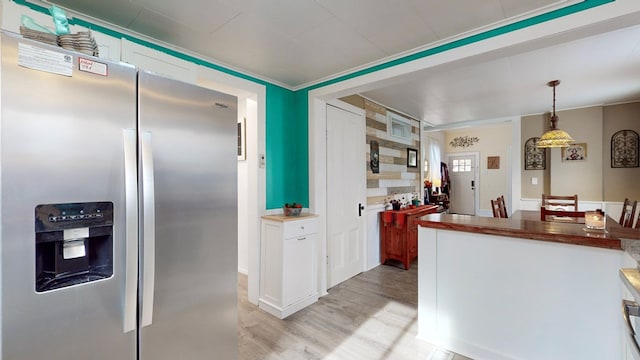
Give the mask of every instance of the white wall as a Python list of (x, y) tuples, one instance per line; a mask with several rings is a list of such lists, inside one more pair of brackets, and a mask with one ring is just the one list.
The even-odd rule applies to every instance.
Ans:
[[(254, 220), (260, 212), (259, 210), (264, 208), (264, 203), (259, 201), (254, 197), (259, 191), (258, 178), (256, 174), (260, 169), (264, 178), (264, 168), (260, 168), (259, 164), (258, 153), (252, 150), (251, 154), (247, 154), (247, 160), (238, 162), (238, 271), (245, 274), (249, 274), (250, 252), (256, 247), (255, 239), (259, 239), (259, 234)], [(258, 108), (256, 100), (244, 98), (243, 100), (246, 110), (243, 115), (246, 120), (246, 138), (252, 140), (248, 148), (257, 145), (258, 129), (257, 123), (258, 113)], [(239, 119), (242, 118), (239, 111)]]
[[(248, 229), (246, 221), (249, 204), (248, 192), (246, 190), (248, 187), (248, 166), (246, 160), (239, 160), (237, 169), (238, 191), (237, 197), (238, 203), (238, 271), (244, 274), (248, 274)], [(242, 121), (247, 115), (247, 103), (248, 99), (244, 98), (238, 100), (238, 121)]]

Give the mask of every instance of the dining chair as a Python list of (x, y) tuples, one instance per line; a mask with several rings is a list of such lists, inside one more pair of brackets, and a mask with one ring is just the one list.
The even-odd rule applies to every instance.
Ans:
[(631, 209), (629, 217), (627, 221), (623, 226), (628, 228), (632, 228), (634, 227), (634, 223), (635, 217), (638, 201), (634, 201), (632, 206)]
[(551, 210), (541, 206), (540, 213), (540, 221), (547, 221), (566, 222), (564, 221), (573, 222), (578, 222), (579, 218), (585, 218), (585, 211), (557, 210)]
[(547, 209), (552, 210), (560, 209), (578, 211), (578, 195), (565, 196), (551, 195), (542, 194), (542, 204), (541, 206)]
[(491, 205), (494, 219), (495, 218), (500, 218), (501, 216), (501, 208), (498, 200), (491, 199)]
[(621, 217), (620, 215), (619, 223), (620, 225), (624, 225), (625, 220), (625, 216), (627, 212), (627, 207), (628, 207), (630, 202), (628, 198), (625, 198), (622, 206)]
[(500, 213), (500, 217), (504, 218), (508, 218), (507, 208), (506, 207), (506, 203), (503, 195), (501, 195), (501, 196), (497, 198), (498, 204), (499, 202)]
[(623, 227), (632, 228), (634, 223), (636, 210), (638, 201), (634, 201), (630, 208), (629, 205), (632, 203), (626, 198), (623, 206), (621, 217), (619, 222)]

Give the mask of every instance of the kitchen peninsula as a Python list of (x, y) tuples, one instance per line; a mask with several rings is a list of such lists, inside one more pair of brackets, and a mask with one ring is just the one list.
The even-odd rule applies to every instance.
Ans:
[(635, 260), (623, 251), (625, 238), (638, 239), (638, 231), (621, 228), (611, 217), (607, 222), (607, 231), (584, 231), (584, 224), (540, 221), (539, 212), (519, 211), (508, 219), (446, 214), (429, 214), (419, 219), (419, 337), (472, 358), (509, 359), (620, 359), (622, 329), (620, 311), (621, 287), (618, 270), (622, 267), (635, 267)]

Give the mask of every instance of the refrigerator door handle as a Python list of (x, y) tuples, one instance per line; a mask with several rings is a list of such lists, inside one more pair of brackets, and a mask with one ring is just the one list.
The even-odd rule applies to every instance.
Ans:
[(136, 129), (123, 129), (125, 193), (125, 272), (124, 276), (125, 286), (123, 320), (123, 330), (125, 334), (136, 329), (137, 300), (138, 249), (138, 233), (137, 182), (136, 135)]
[(142, 197), (143, 202), (142, 207), (142, 227), (143, 231), (142, 238), (143, 263), (142, 272), (142, 291), (141, 322), (140, 326), (144, 327), (152, 324), (154, 299), (155, 263), (155, 205), (154, 182), (153, 152), (152, 149), (152, 135), (150, 131), (141, 132)]

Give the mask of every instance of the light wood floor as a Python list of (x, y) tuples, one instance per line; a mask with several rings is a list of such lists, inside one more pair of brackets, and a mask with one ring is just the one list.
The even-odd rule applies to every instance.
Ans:
[(446, 360), (463, 360), (468, 358), (435, 348), (428, 343), (416, 339), (417, 325), (417, 262), (413, 262), (409, 272), (386, 264), (359, 275), (329, 290), (329, 295), (320, 298), (318, 302), (282, 320), (268, 314), (247, 301), (247, 276), (239, 274), (238, 302), (239, 318), (239, 360), (267, 359), (272, 360), (328, 359), (343, 360), (389, 360), (393, 359)]

